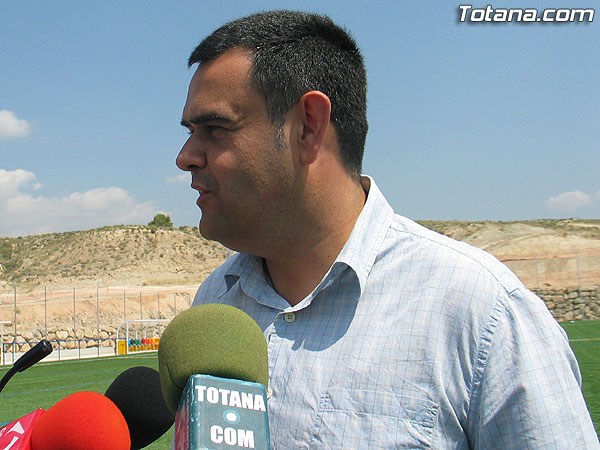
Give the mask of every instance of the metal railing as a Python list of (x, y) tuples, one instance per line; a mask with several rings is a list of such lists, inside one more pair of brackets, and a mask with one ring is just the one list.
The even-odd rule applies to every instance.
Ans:
[[(96, 358), (107, 356), (115, 356), (117, 353), (117, 338), (106, 338), (102, 339), (74, 339), (54, 340), (50, 341), (54, 351), (43, 360), (45, 361), (59, 361), (75, 359)], [(0, 365), (8, 365), (12, 364), (21, 356), (25, 353), (24, 348), (32, 345), (26, 341), (18, 341), (14, 342), (1, 344), (1, 353), (2, 359)]]
[(196, 287), (149, 288), (131, 289), (109, 287), (90, 289), (50, 290), (45, 287), (29, 290), (13, 285), (11, 290), (0, 290), (0, 322), (11, 322), (3, 326), (4, 339), (11, 342), (15, 339), (29, 341), (45, 338), (49, 340), (84, 339), (104, 339), (115, 335), (119, 325), (128, 320), (171, 319), (190, 306)]

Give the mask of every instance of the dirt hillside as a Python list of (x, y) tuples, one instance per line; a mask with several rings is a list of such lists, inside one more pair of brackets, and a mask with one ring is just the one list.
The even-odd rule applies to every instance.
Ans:
[[(14, 238), (0, 237), (0, 321), (7, 320), (17, 324), (6, 329), (6, 336), (16, 334), (20, 351), (25, 351), (42, 337), (67, 340), (64, 345), (76, 345), (76, 339), (116, 337), (120, 325), (127, 319), (169, 319), (191, 304), (195, 290), (208, 274), (224, 261), (232, 253), (219, 244), (205, 240), (194, 227), (174, 229), (139, 226), (114, 226), (84, 231), (47, 234)], [(423, 226), (479, 247), (495, 255), (512, 269), (530, 289), (562, 289), (574, 286), (600, 286), (600, 220), (578, 220), (570, 219), (511, 222), (490, 222), (422, 221)], [(102, 345), (114, 345), (114, 341), (108, 338)], [(95, 345), (92, 339), (88, 344)]]
[(548, 219), (532, 221), (501, 222), (420, 221), (425, 226), (441, 233), (483, 249), (497, 256), (518, 255), (526, 256), (571, 253), (583, 250), (600, 249), (600, 220), (585, 220), (573, 219), (553, 220)]
[(151, 286), (196, 285), (227, 258), (228, 250), (217, 243), (208, 241), (201, 237), (196, 228), (184, 227), (177, 229), (153, 228), (146, 226), (115, 226), (83, 231), (47, 234), (14, 238), (0, 238), (0, 290), (16, 284), (22, 290), (46, 285), (49, 289), (72, 288), (90, 288), (112, 286), (126, 286), (130, 287)]
[(583, 286), (600, 285), (600, 220), (586, 220), (574, 219), (552, 220), (543, 220), (511, 222), (449, 222), (422, 221), (423, 225), (454, 238), (463, 241), (487, 251), (497, 257), (516, 273), (529, 289), (564, 288)]
[[(176, 229), (154, 228), (146, 226), (115, 226), (83, 231), (47, 234), (14, 238), (0, 237), (0, 290), (10, 289), (14, 283), (22, 290), (45, 286), (52, 289), (87, 288), (114, 286), (150, 286), (197, 285), (216, 267), (226, 259), (229, 251), (219, 244), (203, 239), (195, 228), (183, 227)], [(591, 278), (586, 278), (586, 284), (594, 283), (594, 264), (600, 264), (600, 220), (567, 219), (507, 222), (420, 221), (423, 225), (436, 231), (486, 250), (506, 262), (522, 279), (534, 276), (533, 271), (545, 272), (544, 284), (552, 285), (551, 270), (546, 270), (540, 262), (564, 257), (563, 263), (576, 254), (588, 255)], [(538, 265), (512, 263), (516, 261), (534, 261)], [(600, 284), (600, 268), (594, 284)]]

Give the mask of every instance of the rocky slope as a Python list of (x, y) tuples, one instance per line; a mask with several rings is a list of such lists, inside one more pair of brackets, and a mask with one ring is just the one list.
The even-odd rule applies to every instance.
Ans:
[(115, 226), (83, 231), (58, 233), (12, 238), (0, 238), (0, 290), (16, 284), (21, 289), (31, 289), (41, 286), (47, 286), (52, 289), (78, 287), (130, 286), (128, 287), (155, 285), (163, 286), (197, 284), (226, 258), (228, 250), (217, 243), (208, 241), (201, 237), (196, 229), (189, 227), (176, 229), (153, 228), (145, 226)]
[[(153, 228), (146, 226), (114, 226), (84, 231), (47, 234), (14, 238), (0, 237), (0, 320), (14, 323), (6, 329), (5, 342), (12, 342), (16, 333), (17, 351), (25, 351), (42, 337), (64, 340), (62, 346), (97, 345), (95, 338), (114, 338), (125, 319), (169, 319), (190, 305), (196, 288), (206, 276), (232, 253), (219, 244), (205, 240), (195, 228), (185, 227), (177, 229)], [(481, 248), (495, 255), (512, 269), (528, 287), (543, 294), (558, 319), (567, 320), (600, 316), (599, 288), (600, 282), (600, 220), (583, 220), (567, 219), (512, 222), (495, 222), (421, 221), (426, 227)], [(101, 344), (115, 346), (114, 339), (107, 339)], [(582, 291), (581, 285), (593, 286)]]
[[(47, 234), (14, 238), (0, 237), (0, 290), (7, 290), (15, 283), (21, 290), (47, 286), (52, 289), (87, 288), (114, 286), (136, 287), (141, 286), (197, 285), (216, 267), (226, 259), (229, 251), (218, 243), (206, 241), (195, 228), (187, 227), (176, 229), (154, 228), (146, 226), (114, 226), (83, 231)], [(566, 219), (508, 222), (420, 221), (428, 228), (483, 249), (506, 261), (544, 259), (580, 254), (592, 254), (600, 260), (600, 220)], [(511, 267), (518, 274), (534, 270), (530, 263), (527, 268)], [(530, 272), (522, 276), (532, 276)]]

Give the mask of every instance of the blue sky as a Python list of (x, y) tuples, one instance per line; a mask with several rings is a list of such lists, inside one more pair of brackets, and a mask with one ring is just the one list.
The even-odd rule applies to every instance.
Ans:
[[(600, 218), (600, 6), (595, 1), (523, 2), (491, 3), (495, 8), (544, 8), (595, 7), (598, 17), (586, 24), (459, 24), (458, 2), (344, 1), (153, 1), (34, 1), (4, 3), (0, 17), (0, 237), (93, 228), (113, 224), (146, 224), (158, 212), (168, 213), (176, 226), (197, 224), (200, 214), (188, 178), (174, 166), (175, 158), (187, 135), (179, 123), (191, 72), (185, 62), (198, 42), (217, 27), (233, 18), (265, 9), (290, 8), (327, 14), (353, 34), (364, 53), (369, 79), (369, 132), (363, 170), (373, 177), (397, 212), (413, 219), (460, 220), (510, 220), (571, 217)], [(473, 7), (486, 7), (487, 1)]]

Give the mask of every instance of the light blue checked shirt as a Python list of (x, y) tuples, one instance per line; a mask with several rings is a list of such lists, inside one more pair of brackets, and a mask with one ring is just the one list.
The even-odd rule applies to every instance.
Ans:
[(580, 372), (563, 330), (552, 318), (543, 302), (523, 286), (517, 277), (491, 255), (431, 231), (395, 214), (371, 178), (368, 199), (347, 243), (317, 288), (298, 305), (291, 307), (271, 286), (261, 258), (238, 253), (212, 273), (199, 288), (193, 304), (217, 302), (234, 305), (250, 314), (263, 329), (268, 343), (271, 398), (268, 403), (272, 448), (280, 450), (299, 449), (556, 449), (600, 449), (596, 434), (580, 388)]

